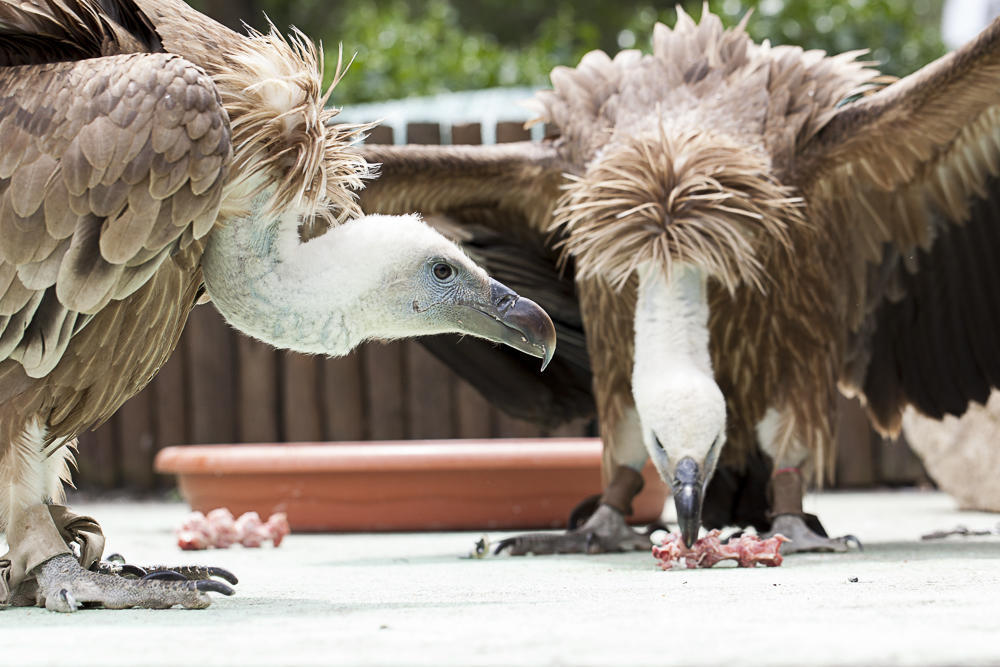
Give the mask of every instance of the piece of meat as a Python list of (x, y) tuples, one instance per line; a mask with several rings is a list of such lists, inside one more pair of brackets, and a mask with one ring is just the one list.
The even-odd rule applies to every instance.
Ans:
[(214, 534), (214, 539), (212, 545), (217, 548), (227, 548), (239, 541), (239, 536), (234, 517), (232, 513), (226, 508), (218, 508), (211, 511), (206, 515), (206, 519), (210, 526)]
[(197, 550), (211, 548), (227, 548), (237, 543), (254, 548), (262, 546), (269, 539), (275, 547), (279, 546), (284, 537), (290, 533), (290, 527), (285, 513), (274, 513), (265, 524), (256, 512), (248, 512), (235, 519), (228, 509), (218, 508), (205, 515), (200, 512), (191, 512), (177, 531), (178, 546), (184, 550)]
[(662, 544), (652, 546), (652, 554), (662, 569), (667, 570), (682, 566), (690, 569), (711, 567), (724, 560), (736, 560), (738, 567), (753, 567), (759, 564), (769, 567), (780, 566), (783, 560), (780, 551), (781, 543), (789, 540), (780, 534), (764, 540), (752, 535), (743, 535), (737, 540), (723, 544), (720, 539), (720, 531), (716, 529), (711, 531), (694, 543), (690, 549), (684, 545), (680, 533), (669, 533)]

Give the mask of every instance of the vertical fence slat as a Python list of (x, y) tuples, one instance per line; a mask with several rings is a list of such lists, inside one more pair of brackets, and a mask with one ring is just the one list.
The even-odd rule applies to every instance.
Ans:
[(368, 409), (370, 437), (375, 440), (396, 439), (406, 438), (406, 416), (403, 389), (404, 347), (399, 344), (373, 343), (367, 343), (363, 358), (365, 374), (366, 398)]
[[(455, 421), (452, 390), (453, 386), (453, 374), (417, 341), (405, 341), (406, 355), (405, 380), (409, 422), (407, 430), (408, 437), (420, 439), (453, 437)], [(407, 127), (407, 142), (411, 144), (437, 145), (441, 143), (441, 131), (438, 123), (410, 123)]]
[(187, 354), (189, 386), (189, 415), (192, 442), (197, 443), (223, 443), (236, 441), (236, 405), (234, 387), (234, 372), (233, 335), (214, 307), (208, 305), (195, 308), (192, 312), (184, 335), (188, 346)]
[(361, 440), (368, 437), (366, 426), (366, 413), (364, 397), (366, 392), (362, 359), (367, 349), (357, 349), (347, 356), (322, 360), (322, 388), (324, 400), (325, 440)]
[(283, 437), (284, 441), (318, 441), (323, 439), (323, 425), (318, 358), (292, 352), (283, 352), (282, 359), (283, 390), (282, 395), (284, 420), (283, 424), (284, 430)]
[(519, 121), (505, 121), (497, 123), (496, 130), (496, 143), (504, 143), (530, 140), (531, 136), (530, 130), (524, 128), (524, 124)]
[[(531, 423), (510, 417), (497, 410), (495, 421), (495, 437), (538, 437), (544, 435), (543, 430)], [(531, 132), (523, 127), (523, 123), (514, 121), (512, 122), (499, 122), (496, 127), (496, 143), (503, 143), (528, 140)]]
[(93, 431), (79, 434), (77, 461), (78, 474), (74, 475), (76, 487), (81, 491), (90, 492), (113, 489), (121, 482), (116, 444), (115, 417)]
[(148, 385), (144, 390), (127, 401), (116, 414), (117, 419), (120, 462), (125, 485), (134, 490), (150, 490), (154, 487), (153, 460), (155, 453), (154, 439), (155, 435), (153, 401), (154, 393)]
[[(486, 438), (493, 436), (493, 424), (497, 412), (483, 396), (467, 382), (456, 376), (453, 391), (454, 401), (456, 437), (465, 438)], [(452, 143), (458, 145), (479, 145), (482, 141), (482, 129), (480, 123), (455, 124), (451, 129)]]
[[(368, 434), (373, 439), (401, 439), (406, 437), (406, 418), (404, 388), (404, 346), (399, 343), (386, 344), (376, 343), (366, 343), (362, 357), (365, 382), (365, 402), (368, 407)], [(388, 144), (393, 143), (392, 127), (380, 126), (368, 136), (367, 143)]]
[(236, 340), (237, 350), (237, 399), (239, 419), (237, 429), (239, 442), (274, 442), (280, 440), (281, 428), (281, 407), (279, 397), (278, 352), (269, 345), (246, 336), (239, 335)]
[(835, 487), (861, 487), (871, 485), (875, 480), (875, 463), (877, 459), (874, 449), (876, 442), (868, 418), (858, 400), (851, 400), (839, 395), (838, 400), (838, 436)]
[(875, 445), (879, 458), (879, 465), (876, 473), (881, 483), (891, 485), (904, 485), (925, 484), (929, 483), (929, 478), (920, 460), (910, 448), (903, 436), (893, 439), (885, 439)]

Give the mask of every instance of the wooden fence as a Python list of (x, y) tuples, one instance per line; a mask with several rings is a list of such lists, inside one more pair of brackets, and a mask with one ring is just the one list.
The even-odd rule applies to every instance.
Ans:
[[(229, 328), (211, 304), (194, 309), (176, 352), (152, 383), (124, 406), (107, 424), (80, 437), (78, 488), (85, 493), (119, 489), (139, 493), (170, 487), (174, 481), (154, 474), (152, 464), (156, 451), (166, 446), (190, 443), (212, 443), (504, 437), (567, 436), (593, 435), (597, 432), (592, 422), (577, 422), (550, 433), (500, 413), (414, 341), (365, 345), (347, 357), (330, 359), (276, 351)], [(845, 400), (840, 435), (837, 486), (854, 487), (924, 483), (927, 478), (918, 460), (903, 442), (884, 443), (872, 432), (858, 406)], [(407, 126), (408, 143), (440, 144), (440, 127), (433, 123), (412, 123)], [(451, 143), (480, 143), (481, 129), (478, 123), (452, 126)], [(517, 141), (529, 138), (520, 123), (500, 123), (496, 127), (497, 142)], [(378, 127), (368, 141), (390, 144), (393, 135), (389, 127)]]

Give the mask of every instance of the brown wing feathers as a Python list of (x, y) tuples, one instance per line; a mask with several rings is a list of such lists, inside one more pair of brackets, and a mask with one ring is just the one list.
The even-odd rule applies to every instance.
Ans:
[(178, 57), (165, 54), (134, 54), (67, 62), (0, 69), (0, 131), (6, 140), (0, 170), (0, 259), (3, 263), (0, 277), (7, 287), (0, 301), (0, 315), (7, 316), (0, 351), (21, 362), (31, 376), (41, 377), (59, 361), (80, 314), (94, 314), (114, 299), (124, 298), (148, 280), (172, 249), (207, 233), (216, 217), (231, 149), (225, 115), (211, 81), (204, 73)]
[(23, 0), (19, 2), (0, 2), (0, 65), (18, 65), (75, 60), (123, 53), (160, 51), (161, 47), (159, 37), (148, 19), (131, 0)]

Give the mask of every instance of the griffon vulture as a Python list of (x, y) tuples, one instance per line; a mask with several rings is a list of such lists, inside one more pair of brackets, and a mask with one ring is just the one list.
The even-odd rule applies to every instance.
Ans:
[(0, 525), (11, 549), (0, 564), (0, 604), (43, 604), (50, 609), (71, 611), (84, 602), (114, 607), (207, 606), (207, 591), (233, 592), (208, 569), (190, 569), (184, 581), (162, 580), (163, 571), (137, 581), (106, 573), (115, 567), (98, 562), (104, 539), (94, 520), (73, 515), (61, 505), (74, 436), (104, 420), (149, 382), (174, 349), (189, 313), (204, 289), (232, 326), (273, 345), (308, 353), (343, 355), (364, 340), (446, 332), (470, 333), (547, 359), (554, 350), (554, 329), (542, 309), (492, 279), (454, 244), (413, 216), (362, 216), (353, 193), (370, 171), (351, 145), (365, 128), (332, 125), (315, 49), (305, 36), (232, 32), (176, 0), (23, 0), (0, 2), (0, 376)]
[[(771, 529), (792, 538), (793, 549), (844, 549), (844, 541), (828, 539), (801, 511), (804, 483), (830, 474), (838, 389), (863, 397), (872, 422), (883, 434), (896, 433), (907, 404), (932, 417), (960, 413), (1000, 383), (1000, 352), (993, 335), (1000, 324), (1000, 189), (1000, 23), (996, 22), (971, 43), (893, 84), (853, 53), (832, 56), (795, 47), (753, 43), (741, 24), (729, 30), (707, 10), (698, 24), (681, 11), (675, 27), (655, 26), (652, 54), (591, 52), (575, 68), (557, 67), (551, 74), (553, 89), (536, 95), (539, 120), (555, 127), (556, 137), (539, 142), (477, 147), (367, 146), (364, 157), (381, 165), (381, 177), (361, 195), (366, 212), (417, 210), (443, 218), (486, 266), (547, 307), (559, 326), (573, 328), (573, 306), (578, 302), (604, 446), (604, 501), (584, 525), (566, 535), (516, 538), (503, 544), (515, 553), (649, 547), (627, 530), (622, 517), (640, 484), (637, 472), (649, 457), (672, 489), (681, 530), (690, 545), (701, 524), (704, 494), (720, 459), (740, 467), (769, 461), (754, 454), (758, 445), (770, 458)], [(534, 382), (538, 405), (561, 405), (551, 377)], [(576, 292), (552, 286), (560, 252), (575, 281)], [(552, 368), (582, 368), (581, 360), (557, 354)], [(587, 408), (576, 385), (565, 411)], [(506, 245), (504, 259), (491, 263), (490, 247), (498, 240)], [(516, 264), (505, 259), (516, 245), (526, 247)], [(444, 352), (474, 358), (473, 350), (451, 346)], [(479, 381), (492, 400), (508, 400)], [(529, 417), (530, 405), (507, 401)]]

